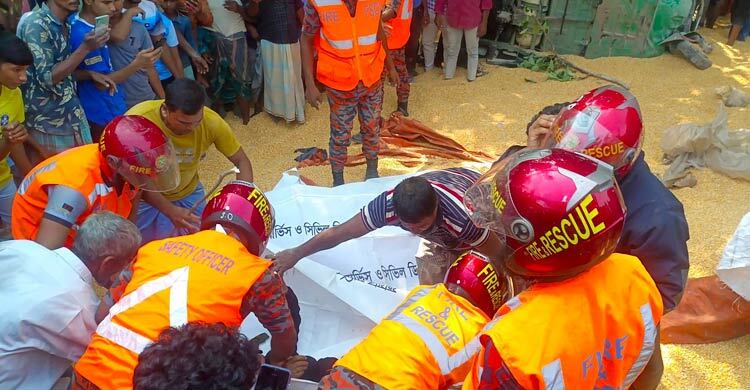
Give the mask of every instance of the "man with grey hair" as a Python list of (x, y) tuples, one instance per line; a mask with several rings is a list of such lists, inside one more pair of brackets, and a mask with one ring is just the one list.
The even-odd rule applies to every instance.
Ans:
[(72, 249), (62, 248), (51, 250), (33, 241), (15, 240), (0, 243), (0, 335), (0, 382), (6, 388), (51, 388), (63, 374), (84, 352), (96, 328), (95, 314), (100, 301), (94, 289), (93, 281), (104, 287), (109, 287), (114, 277), (133, 259), (142, 240), (136, 226), (125, 218), (109, 212), (97, 212), (88, 217), (77, 233)]

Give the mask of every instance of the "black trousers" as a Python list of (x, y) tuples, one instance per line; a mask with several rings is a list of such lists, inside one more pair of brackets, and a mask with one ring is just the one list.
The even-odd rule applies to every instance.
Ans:
[(407, 71), (411, 74), (415, 73), (416, 66), (418, 59), (418, 53), (423, 25), (424, 8), (421, 5), (414, 9), (412, 14), (412, 18), (410, 26), (410, 36), (405, 48), (405, 56)]

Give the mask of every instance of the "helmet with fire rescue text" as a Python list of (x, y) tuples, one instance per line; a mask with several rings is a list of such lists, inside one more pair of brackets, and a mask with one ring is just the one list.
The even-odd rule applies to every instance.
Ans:
[(274, 210), (264, 193), (252, 183), (244, 181), (236, 180), (229, 183), (210, 199), (204, 209), (201, 220), (201, 230), (213, 229), (217, 224), (228, 227), (240, 236), (244, 246), (254, 255), (260, 256), (265, 248), (275, 224)]
[(559, 148), (584, 153), (612, 165), (618, 178), (623, 178), (630, 170), (640, 153), (643, 140), (643, 125), (640, 107), (634, 95), (621, 87), (608, 85), (590, 91), (562, 110), (554, 121), (547, 147)]
[(99, 149), (107, 164), (134, 187), (145, 191), (162, 192), (173, 190), (179, 185), (180, 179), (179, 167), (174, 149), (170, 141), (158, 126), (145, 117), (134, 115), (126, 115), (114, 118), (103, 130), (99, 143)]
[(611, 166), (590, 156), (561, 149), (539, 149), (521, 151), (495, 165), (468, 190), (465, 196), (465, 203), (476, 226), (488, 228), (503, 236), (512, 253), (502, 260), (507, 271), (522, 278), (549, 281), (566, 279), (586, 270), (601, 262), (613, 253), (620, 238), (626, 209)]
[(509, 299), (514, 296), (514, 288), (512, 280), (508, 275), (497, 271), (497, 269), (487, 257), (475, 251), (468, 251), (459, 256), (449, 268), (444, 279), (444, 283), (449, 290), (470, 300), (472, 304), (483, 311), (491, 318), (502, 305)]

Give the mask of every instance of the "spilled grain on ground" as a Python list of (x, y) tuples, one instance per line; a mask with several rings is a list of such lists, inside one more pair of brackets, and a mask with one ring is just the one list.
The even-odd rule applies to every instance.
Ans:
[[(437, 71), (419, 75), (413, 85), (409, 108), (412, 116), (444, 134), (451, 136), (469, 148), (499, 154), (512, 144), (524, 142), (524, 128), (530, 117), (545, 105), (572, 99), (590, 89), (606, 83), (593, 78), (564, 83), (543, 80), (545, 76), (523, 69), (510, 69), (488, 66), (490, 74), (469, 84), (460, 69), (454, 80), (443, 81)], [(704, 72), (694, 68), (683, 59), (669, 55), (649, 59), (607, 58), (592, 60), (570, 57), (573, 62), (594, 72), (607, 74), (628, 83), (641, 104), (647, 133), (644, 149), (648, 163), (657, 174), (662, 174), (660, 141), (663, 130), (679, 123), (712, 121), (719, 103), (714, 93), (716, 86), (731, 85), (750, 91), (750, 42), (738, 42), (732, 49), (724, 44), (726, 29), (704, 32), (716, 48), (710, 56), (715, 65)], [(709, 171), (697, 171), (697, 187), (677, 190), (674, 194), (683, 202), (690, 227), (691, 278), (712, 274), (724, 247), (742, 216), (750, 210), (750, 183), (734, 180)], [(328, 108), (326, 102), (318, 112), (308, 106), (307, 123), (300, 126), (278, 123), (263, 113), (255, 117), (245, 127), (231, 114), (228, 119), (254, 164), (256, 181), (264, 190), (270, 190), (285, 170), (294, 166), (294, 149), (313, 146), (326, 148), (328, 143)], [(669, 389), (750, 389), (750, 371), (746, 368), (750, 357), (750, 336), (731, 341), (709, 345), (664, 346), (665, 371), (661, 388)], [(381, 160), (381, 175), (399, 174), (421, 169), (450, 167), (456, 164), (445, 160), (432, 160), (415, 168), (405, 168), (393, 160)], [(201, 172), (205, 185), (210, 187), (214, 178), (230, 165), (213, 151)], [(731, 128), (750, 127), (750, 108), (729, 108), (729, 124)], [(304, 168), (302, 173), (322, 185), (331, 185), (329, 167)], [(396, 108), (395, 89), (388, 87), (383, 111), (389, 113)], [(361, 180), (364, 175), (364, 166), (346, 169), (346, 181)], [(350, 147), (350, 153), (356, 153), (359, 145)], [(526, 78), (539, 81), (535, 83), (526, 82)]]

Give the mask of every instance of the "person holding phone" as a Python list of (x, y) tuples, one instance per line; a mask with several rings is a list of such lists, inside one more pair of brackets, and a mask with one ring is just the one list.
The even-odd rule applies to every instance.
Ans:
[(34, 57), (33, 63), (28, 70), (28, 81), (22, 87), (26, 109), (26, 126), (30, 136), (42, 147), (30, 155), (33, 164), (53, 154), (92, 142), (89, 125), (79, 100), (72, 74), (90, 53), (105, 45), (109, 38), (108, 34), (97, 36), (92, 31), (84, 35), (75, 49), (71, 49), (70, 36), (66, 21), (71, 14), (78, 11), (79, 1), (48, 0), (38, 8), (32, 11), (20, 28), (18, 36), (28, 45)]
[[(161, 51), (156, 49), (149, 49), (140, 51), (129, 65), (117, 71), (113, 70), (108, 45), (103, 46), (90, 52), (78, 66), (75, 76), (78, 81), (78, 95), (91, 127), (91, 135), (94, 140), (98, 140), (105, 126), (114, 118), (125, 113), (126, 109), (124, 93), (117, 85), (123, 83), (129, 77), (141, 69), (153, 66), (160, 56)], [(109, 33), (109, 18), (121, 10), (116, 9), (114, 0), (84, 0), (83, 8), (80, 13), (71, 17), (71, 44), (74, 49), (83, 44), (84, 36), (93, 31), (96, 36), (101, 36)]]
[[(129, 29), (127, 39), (117, 42), (110, 41), (108, 45), (113, 69), (117, 71), (125, 68), (135, 60), (139, 52), (154, 48), (150, 35), (142, 23), (132, 23), (131, 16), (132, 12), (123, 11), (114, 15), (111, 19), (111, 24), (115, 26), (125, 23), (129, 25)], [(139, 103), (144, 101), (164, 98), (165, 93), (155, 67), (151, 66), (137, 71), (125, 80), (120, 86), (123, 90), (126, 107), (129, 109)], [(124, 0), (115, 0), (115, 9), (121, 9), (124, 5)], [(136, 6), (127, 10), (141, 9)]]

